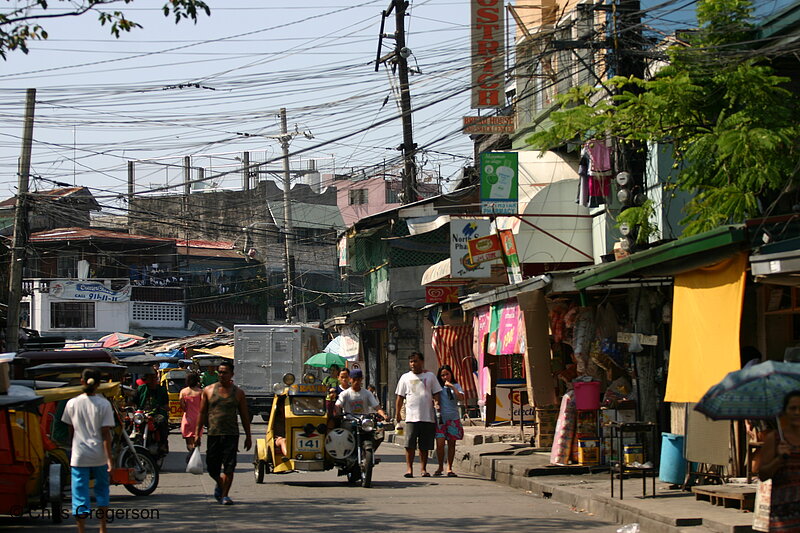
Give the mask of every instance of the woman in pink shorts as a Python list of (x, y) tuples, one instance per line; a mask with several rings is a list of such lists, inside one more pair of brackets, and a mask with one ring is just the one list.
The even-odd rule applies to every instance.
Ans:
[(443, 364), (438, 370), (437, 377), (442, 387), (440, 398), (440, 414), (438, 418), (435, 436), (436, 440), (436, 448), (438, 463), (438, 469), (434, 472), (434, 476), (443, 476), (445, 449), (445, 441), (447, 444), (448, 477), (458, 477), (452, 469), (455, 455), (456, 441), (462, 439), (464, 433), (460, 418), (459, 401), (463, 401), (464, 395), (462, 388), (455, 380), (451, 367)]

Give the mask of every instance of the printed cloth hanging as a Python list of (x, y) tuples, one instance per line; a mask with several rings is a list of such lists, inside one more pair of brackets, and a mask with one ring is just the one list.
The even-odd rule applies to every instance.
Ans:
[(607, 199), (610, 195), (610, 184), (612, 172), (611, 157), (611, 152), (604, 142), (599, 140), (593, 140), (586, 143), (583, 148), (579, 165), (579, 182), (577, 203), (586, 207), (595, 207), (607, 203)]
[(471, 348), (473, 337), (473, 327), (469, 325), (459, 326), (446, 325), (433, 327), (432, 346), (437, 356), (439, 366), (448, 365), (453, 369), (454, 377), (463, 390), (467, 400), (479, 398), (475, 378), (472, 369), (474, 359)]

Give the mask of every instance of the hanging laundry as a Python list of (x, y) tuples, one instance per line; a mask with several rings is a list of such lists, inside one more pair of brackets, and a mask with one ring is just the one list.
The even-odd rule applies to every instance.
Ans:
[(578, 169), (579, 180), (578, 181), (578, 188), (576, 202), (580, 205), (587, 207), (589, 206), (590, 157), (588, 149), (584, 146), (581, 152), (581, 156)]
[(610, 176), (612, 172), (611, 161), (611, 156), (610, 149), (601, 141), (589, 141), (586, 146), (589, 152), (591, 160), (591, 166), (590, 171), (592, 176)]

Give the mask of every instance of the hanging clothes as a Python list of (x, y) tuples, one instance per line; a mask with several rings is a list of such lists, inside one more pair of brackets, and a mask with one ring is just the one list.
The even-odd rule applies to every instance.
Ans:
[(611, 157), (611, 151), (603, 141), (593, 140), (586, 143), (584, 150), (588, 153), (589, 157), (588, 196), (588, 204), (583, 204), (589, 207), (596, 207), (607, 203), (607, 199), (610, 195), (610, 184), (612, 172)]
[(589, 152), (586, 146), (584, 146), (581, 152), (581, 156), (578, 169), (578, 174), (579, 176), (576, 203), (583, 206), (588, 207), (589, 205), (589, 191), (590, 169), (590, 157)]

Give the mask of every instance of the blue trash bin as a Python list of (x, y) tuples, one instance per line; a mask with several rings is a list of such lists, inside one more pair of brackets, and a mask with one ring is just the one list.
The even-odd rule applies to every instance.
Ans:
[(686, 470), (686, 461), (683, 455), (684, 443), (684, 436), (670, 433), (662, 433), (662, 442), (659, 475), (659, 480), (673, 484), (683, 484), (685, 480)]

